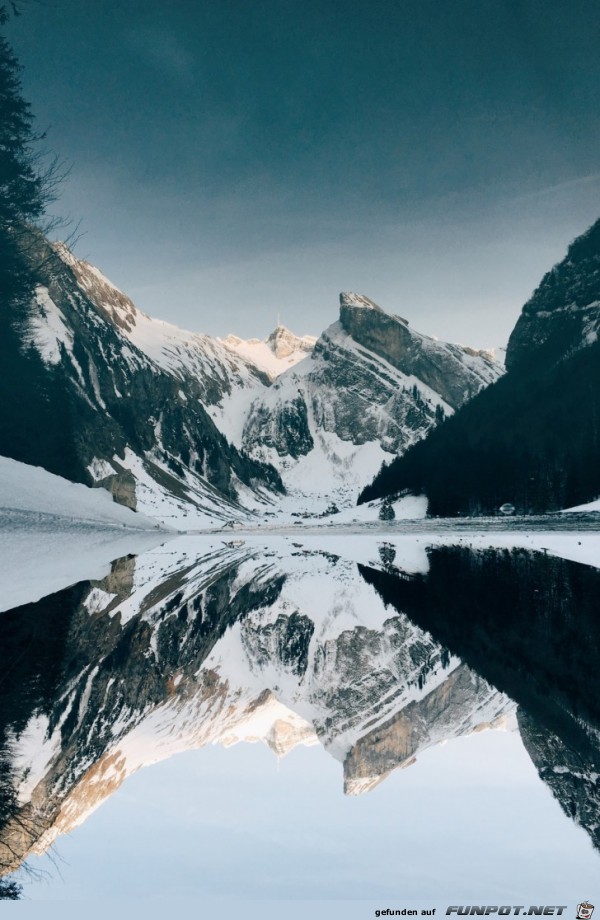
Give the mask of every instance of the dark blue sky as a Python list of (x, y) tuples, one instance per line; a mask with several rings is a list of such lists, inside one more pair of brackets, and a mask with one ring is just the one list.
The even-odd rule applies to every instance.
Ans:
[(600, 215), (600, 70), (598, 50), (600, 8), (596, 0), (344, 0), (209, 0), (98, 0), (49, 0), (28, 6), (9, 32), (24, 67), (23, 84), (41, 128), (48, 128), (48, 144), (73, 165), (59, 207), (83, 225), (76, 253), (96, 263), (146, 311), (191, 328), (219, 334), (265, 335), (278, 314), (297, 332), (318, 332), (335, 318), (338, 290), (360, 290), (430, 334), (487, 346), (505, 340), (526, 297), (570, 240)]

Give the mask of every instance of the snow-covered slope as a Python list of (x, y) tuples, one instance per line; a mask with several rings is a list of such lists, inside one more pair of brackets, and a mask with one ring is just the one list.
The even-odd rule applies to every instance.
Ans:
[(588, 512), (600, 512), (600, 498), (585, 504), (566, 509), (564, 509), (563, 513)]
[(0, 568), (3, 574), (0, 601), (0, 612), (34, 601), (48, 594), (62, 589), (86, 577), (104, 577), (107, 565), (116, 557), (125, 553), (142, 552), (166, 538), (157, 522), (114, 502), (107, 491), (73, 483), (41, 469), (0, 456)]
[(218, 340), (207, 335), (191, 332), (164, 321), (150, 317), (137, 308), (132, 301), (95, 267), (85, 260), (78, 260), (63, 244), (57, 244), (56, 249), (64, 263), (72, 269), (79, 285), (92, 302), (114, 323), (134, 346), (164, 371), (177, 377), (188, 389), (193, 380), (193, 396), (200, 398), (204, 406), (210, 406), (219, 402), (223, 396), (238, 388), (251, 387), (265, 383), (265, 375), (258, 370), (255, 362), (249, 361), (240, 353), (234, 354)]
[(40, 467), (35, 467), (4, 457), (0, 457), (0, 514), (11, 511), (32, 512), (74, 520), (84, 521), (110, 527), (125, 527), (143, 530), (156, 529), (157, 522), (114, 501), (107, 490), (90, 488), (84, 485), (71, 482), (53, 474)]

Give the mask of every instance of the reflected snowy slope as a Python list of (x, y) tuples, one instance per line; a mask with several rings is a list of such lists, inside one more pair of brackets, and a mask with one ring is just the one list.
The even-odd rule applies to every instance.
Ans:
[[(296, 747), (319, 744), (342, 766), (344, 791), (352, 796), (374, 788), (396, 768), (408, 766), (432, 745), (488, 728), (516, 730), (516, 707), (496, 673), (493, 679), (435, 625), (421, 621), (429, 606), (391, 603), (377, 578), (408, 591), (436, 576), (435, 555), (424, 538), (339, 538), (334, 541), (280, 536), (269, 540), (179, 537), (139, 556), (116, 559), (108, 575), (5, 613), (0, 620), (0, 674), (11, 675), (0, 682), (0, 724), (3, 772), (0, 856), (3, 872), (12, 871), (31, 853), (44, 852), (59, 836), (79, 825), (135, 771), (184, 751), (210, 745), (261, 741), (280, 757)], [(529, 583), (559, 590), (573, 564), (550, 556), (522, 552), (531, 562), (516, 590), (527, 593)], [(581, 596), (566, 592), (561, 607), (568, 623)], [(577, 565), (585, 590), (594, 588), (597, 570)], [(595, 735), (582, 729), (590, 749), (579, 753), (590, 761)], [(461, 547), (464, 558), (482, 559), (482, 551)], [(590, 831), (595, 811), (588, 803), (588, 818), (581, 823)], [(535, 766), (547, 758), (538, 739)], [(550, 564), (562, 575), (553, 581), (546, 578)], [(469, 594), (468, 579), (459, 573), (462, 593)], [(502, 558), (502, 550), (486, 550), (491, 560)], [(437, 598), (442, 613), (450, 595)], [(460, 610), (460, 597), (452, 598), (452, 609)]]

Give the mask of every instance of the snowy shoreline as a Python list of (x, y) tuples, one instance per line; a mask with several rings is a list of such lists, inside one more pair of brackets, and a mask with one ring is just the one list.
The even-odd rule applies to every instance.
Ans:
[(109, 573), (112, 561), (127, 555), (143, 555), (166, 543), (185, 541), (193, 554), (202, 555), (213, 547), (262, 554), (276, 546), (285, 554), (327, 552), (358, 563), (377, 564), (380, 544), (392, 543), (398, 551), (397, 564), (409, 571), (427, 564), (426, 549), (431, 546), (457, 545), (475, 549), (518, 547), (548, 553), (600, 568), (600, 515), (596, 513), (562, 513), (535, 517), (434, 519), (424, 517), (426, 506), (420, 498), (403, 498), (396, 503), (396, 520), (380, 521), (375, 505), (349, 509), (326, 518), (303, 516), (294, 521), (287, 515), (262, 519), (260, 523), (215, 521), (211, 527), (200, 530), (186, 527), (185, 511), (175, 523), (177, 530), (114, 502), (107, 491), (69, 482), (38, 467), (33, 467), (0, 457), (0, 611), (6, 611), (40, 599), (82, 581), (101, 579)]
[(44, 526), (39, 526), (39, 516), (34, 514), (13, 517), (13, 526), (3, 527), (8, 519), (0, 513), (0, 612), (30, 603), (83, 581), (100, 580), (109, 574), (113, 562), (123, 556), (174, 553), (181, 545), (196, 559), (226, 547), (232, 555), (269, 555), (274, 551), (285, 556), (324, 553), (357, 563), (378, 567), (381, 547), (384, 543), (395, 549), (395, 566), (406, 572), (428, 571), (428, 548), (440, 546), (456, 546), (473, 550), (521, 548), (533, 552), (542, 552), (600, 569), (600, 521), (581, 530), (565, 519), (552, 529), (544, 528), (541, 522), (533, 529), (507, 527), (505, 520), (496, 527), (486, 527), (462, 520), (460, 528), (447, 521), (406, 521), (383, 525), (295, 527), (248, 530), (192, 532), (137, 531), (70, 519), (45, 517)]

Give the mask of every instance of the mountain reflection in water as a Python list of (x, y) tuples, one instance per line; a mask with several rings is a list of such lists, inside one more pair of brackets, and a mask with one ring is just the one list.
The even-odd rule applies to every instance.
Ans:
[(360, 548), (361, 562), (284, 539), (235, 547), (181, 538), (143, 556), (118, 559), (105, 579), (78, 585), (0, 616), (0, 875), (15, 871), (31, 853), (43, 853), (58, 837), (78, 825), (135, 771), (179, 752), (208, 745), (261, 740), (280, 756), (299, 745), (321, 744), (343, 767), (343, 789), (349, 796), (366, 792), (432, 745), (485, 728), (517, 729), (540, 775), (567, 815), (586, 829), (595, 845), (600, 847), (600, 727), (598, 599), (600, 571), (587, 566), (531, 551), (439, 547), (419, 552), (427, 564), (402, 566), (393, 541)]
[(518, 721), (522, 739), (536, 767), (567, 814), (587, 829), (596, 848), (600, 849), (600, 570), (563, 559), (522, 549), (473, 551), (462, 546), (429, 548), (427, 572), (408, 576), (394, 570), (393, 560), (381, 571), (359, 565), (362, 575), (393, 608), (408, 615), (415, 624), (435, 636), (475, 671), (518, 703)]

